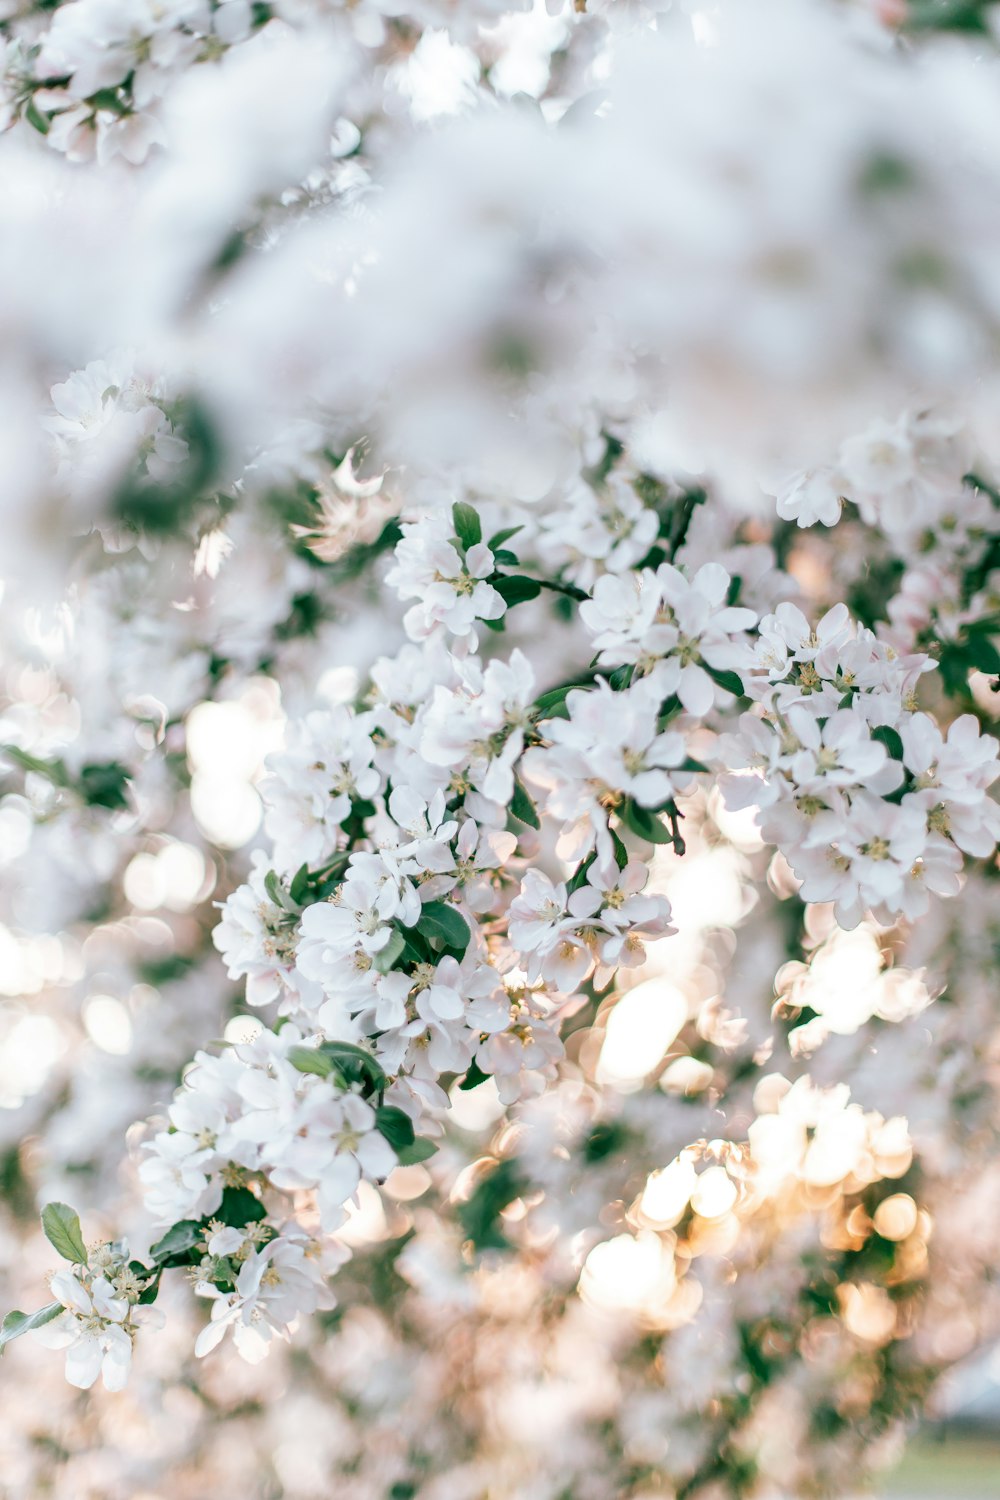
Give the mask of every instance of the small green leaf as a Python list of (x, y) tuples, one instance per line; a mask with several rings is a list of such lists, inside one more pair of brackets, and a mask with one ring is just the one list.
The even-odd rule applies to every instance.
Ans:
[(745, 696), (742, 680), (735, 671), (718, 669), (705, 665), (705, 669), (713, 680), (726, 691), (738, 697)]
[(469, 1198), (457, 1206), (457, 1217), (466, 1236), (477, 1250), (507, 1248), (508, 1242), (499, 1222), (502, 1211), (527, 1188), (518, 1165), (513, 1159), (509, 1158), (499, 1162), (493, 1171), (479, 1179)]
[(519, 779), (515, 776), (513, 796), (510, 809), (513, 816), (522, 822), (536, 829), (540, 829), (540, 819), (532, 799)]
[(50, 119), (40, 111), (34, 99), (30, 98), (23, 115), (30, 125), (43, 136), (49, 133)]
[(436, 1143), (427, 1138), (417, 1136), (412, 1143), (397, 1150), (400, 1165), (407, 1166), (419, 1164), (437, 1153), (438, 1147)]
[(13, 745), (5, 744), (0, 747), (0, 752), (23, 770), (43, 776), (55, 785), (64, 788), (69, 786), (69, 777), (62, 759), (45, 760), (35, 756)]
[(289, 894), (292, 900), (297, 906), (301, 906), (308, 891), (310, 876), (308, 864), (303, 863), (296, 872), (289, 887)]
[(542, 586), (539, 581), (523, 575), (509, 575), (500, 577), (493, 577), (490, 581), (509, 607), (537, 598), (541, 592)]
[(458, 1086), (461, 1091), (470, 1091), (485, 1082), (490, 1075), (486, 1074), (474, 1058), (464, 1077)]
[(502, 547), (508, 541), (524, 529), (523, 524), (499, 530), (490, 538), (487, 545), (496, 556), (497, 549)]
[(200, 1221), (179, 1221), (171, 1227), (162, 1238), (150, 1247), (150, 1255), (155, 1265), (178, 1265), (187, 1264), (190, 1258), (189, 1253), (201, 1239), (203, 1231)]
[(299, 1071), (325, 1077), (335, 1072), (348, 1084), (358, 1082), (366, 1094), (382, 1092), (386, 1082), (384, 1071), (372, 1054), (354, 1044), (341, 1041), (328, 1041), (315, 1048), (297, 1046), (289, 1049), (288, 1059)]
[(588, 872), (596, 860), (596, 853), (591, 852), (579, 865), (567, 882), (567, 893), (571, 894), (582, 887), (586, 883)]
[(381, 974), (387, 974), (392, 968), (403, 952), (406, 946), (406, 940), (402, 932), (397, 928), (393, 928), (387, 944), (374, 956), (373, 965), (377, 972)]
[(889, 726), (879, 726), (871, 730), (871, 738), (884, 745), (890, 757), (896, 760), (903, 760), (903, 743), (899, 734), (895, 729)]
[(245, 1227), (248, 1223), (261, 1221), (266, 1215), (266, 1208), (253, 1192), (244, 1187), (226, 1187), (223, 1192), (221, 1205), (212, 1217), (218, 1219), (225, 1225), (236, 1227)]
[(953, 30), (987, 36), (991, 33), (984, 14), (985, 8), (984, 0), (909, 0), (904, 23), (907, 29), (916, 31), (927, 30)]
[(673, 835), (657, 816), (629, 799), (621, 810), (620, 815), (625, 823), (634, 833), (650, 842), (658, 844), (673, 844)]
[(456, 534), (463, 547), (466, 551), (482, 541), (482, 529), (479, 515), (473, 507), (463, 502), (456, 502), (452, 508), (452, 513)]
[[(162, 1271), (162, 1266), (154, 1268), (147, 1267), (141, 1262), (134, 1260), (129, 1262), (129, 1268), (139, 1280), (144, 1280), (148, 1283), (139, 1294), (138, 1303), (144, 1306), (149, 1305), (156, 1301), (160, 1287), (160, 1279)], [(189, 1264), (189, 1260), (183, 1260), (175, 1264), (185, 1265)]]
[(984, 635), (970, 631), (965, 653), (967, 657), (978, 670), (993, 676), (1000, 674), (1000, 653), (992, 640)]
[(74, 1264), (87, 1265), (87, 1252), (82, 1236), (80, 1220), (75, 1211), (65, 1204), (55, 1202), (47, 1204), (42, 1212), (41, 1219), (43, 1230), (50, 1243), (63, 1258)]
[(425, 938), (436, 939), (448, 949), (456, 952), (460, 957), (464, 955), (472, 936), (467, 922), (454, 906), (441, 901), (430, 901), (423, 905), (417, 925), (419, 931)]
[(578, 688), (578, 684), (561, 686), (541, 695), (536, 701), (535, 706), (539, 720), (549, 718), (569, 718), (569, 712), (566, 701), (568, 694)]
[(498, 566), (509, 567), (515, 567), (519, 565), (519, 560), (518, 555), (508, 549), (501, 548), (494, 552), (494, 561)]
[(609, 829), (613, 844), (616, 863), (620, 871), (624, 869), (629, 862), (629, 854), (625, 845), (619, 836), (613, 829)]
[(280, 908), (298, 916), (298, 905), (292, 899), (290, 894), (275, 870), (269, 870), (266, 875), (264, 883), (266, 892), (274, 904)]
[(334, 1063), (328, 1054), (319, 1048), (296, 1046), (289, 1049), (288, 1059), (297, 1070), (303, 1073), (326, 1077), (333, 1071)]
[(65, 1310), (60, 1302), (53, 1302), (31, 1314), (27, 1314), (14, 1309), (6, 1315), (0, 1325), (0, 1355), (8, 1343), (34, 1329), (44, 1326)]
[(383, 1105), (375, 1110), (377, 1128), (397, 1153), (403, 1148), (413, 1145), (415, 1134), (412, 1120), (403, 1110), (395, 1106)]
[(631, 663), (617, 668), (610, 673), (608, 680), (611, 687), (616, 691), (621, 691), (629, 687), (635, 670)]
[(88, 805), (105, 807), (110, 810), (126, 810), (129, 804), (126, 793), (129, 777), (128, 770), (117, 761), (104, 764), (98, 763), (85, 764), (81, 769), (78, 780), (80, 793)]

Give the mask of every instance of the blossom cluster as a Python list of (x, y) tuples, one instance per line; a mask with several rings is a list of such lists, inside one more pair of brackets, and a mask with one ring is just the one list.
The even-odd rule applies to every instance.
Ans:
[[(562, 1050), (559, 1023), (646, 956), (646, 943), (670, 933), (670, 901), (650, 888), (649, 847), (667, 842), (682, 856), (683, 805), (710, 770), (690, 752), (704, 741), (707, 759), (747, 769), (726, 782), (730, 806), (758, 805), (761, 835), (788, 860), (805, 902), (831, 902), (841, 926), (854, 927), (869, 910), (884, 921), (923, 915), (931, 895), (955, 895), (964, 854), (985, 858), (996, 849), (1000, 817), (987, 791), (997, 772), (997, 743), (967, 714), (943, 732), (916, 701), (931, 662), (926, 655), (901, 656), (837, 605), (813, 626), (791, 602), (763, 616), (736, 603), (742, 583), (715, 562), (690, 570), (675, 562), (598, 576), (592, 590), (523, 572), (511, 528), (485, 540), (477, 509), (459, 502), (405, 521), (386, 583), (420, 602), (403, 618), (410, 642), (373, 666), (370, 690), (357, 703), (307, 715), (261, 785), (278, 868), (259, 857), (249, 882), (228, 899), (215, 937), (232, 979), (246, 979), (249, 1004), (279, 1008), (281, 1027), (196, 1059), (140, 1166), (148, 1208), (159, 1225), (210, 1224), (229, 1193), (239, 1192), (250, 1224), (280, 1238), (296, 1195), (307, 1194), (325, 1235), (335, 1234), (360, 1183), (382, 1184), (397, 1165), (424, 1161), (435, 1151), (451, 1079), (472, 1087), (491, 1077), (505, 1106), (553, 1081)], [(512, 610), (538, 597), (544, 585), (572, 601), (597, 653), (588, 673), (539, 695), (526, 652), (481, 656), (478, 626), (506, 630)], [(206, 1279), (223, 1299), (233, 1278)], [(651, 508), (656, 538), (670, 526)]]
[(926, 914), (931, 894), (956, 895), (964, 854), (988, 858), (1000, 838), (1000, 815), (987, 791), (1000, 773), (997, 738), (983, 734), (974, 714), (961, 715), (944, 734), (931, 716), (918, 710), (918, 680), (935, 665), (925, 654), (902, 655), (851, 620), (845, 605), (832, 608), (812, 629), (799, 608), (787, 604), (763, 619), (749, 689), (759, 708), (742, 716), (739, 732), (726, 740), (730, 764), (751, 768), (757, 775), (731, 778), (726, 789), (732, 807), (757, 803), (763, 836), (782, 851), (800, 881), (804, 901), (833, 901), (841, 924), (853, 927), (869, 909), (889, 924), (900, 914), (912, 920)]
[[(122, 1389), (134, 1354), (143, 1371), (115, 1411), (143, 1411), (143, 1440), (96, 1459), (98, 1412), (47, 1390), (45, 1420), (25, 1417), (21, 1388), (0, 1447), (13, 1493), (134, 1495), (174, 1469), (170, 1493), (236, 1492), (465, 1495), (839, 1494), (843, 1471), (881, 1461), (940, 1371), (997, 1332), (995, 905), (1000, 655), (1000, 452), (995, 439), (997, 93), (988, 6), (765, 1), (760, 7), (466, 0), (173, 0), (13, 4), (0, 7), (0, 167), (16, 256), (0, 245), (0, 430), (7, 453), (0, 707), (0, 1008), (0, 1123), (10, 1281), (41, 1279), (34, 1203), (59, 1269), (47, 1305), (3, 1320), (0, 1348), (28, 1332), (65, 1351), (70, 1386)], [(13, 1355), (33, 1392), (45, 1367), (25, 1339)], [(70, 1197), (106, 1238), (87, 1248)]]

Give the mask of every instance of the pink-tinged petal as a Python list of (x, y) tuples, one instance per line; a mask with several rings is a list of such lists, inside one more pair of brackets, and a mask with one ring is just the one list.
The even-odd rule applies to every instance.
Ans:
[(678, 695), (685, 710), (695, 716), (702, 717), (712, 710), (715, 698), (714, 684), (704, 669), (692, 663), (682, 669), (678, 686)]
[(66, 1380), (72, 1385), (80, 1389), (89, 1389), (97, 1379), (102, 1367), (102, 1352), (99, 1338), (94, 1334), (85, 1333), (67, 1350), (66, 1365)]

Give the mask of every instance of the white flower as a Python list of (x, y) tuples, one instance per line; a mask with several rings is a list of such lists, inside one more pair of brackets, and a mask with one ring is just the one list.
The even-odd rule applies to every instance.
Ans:
[(593, 599), (581, 605), (580, 616), (594, 635), (601, 666), (633, 665), (641, 672), (653, 672), (662, 699), (676, 693), (686, 711), (703, 717), (716, 701), (716, 685), (706, 668), (731, 670), (750, 665), (752, 658), (745, 632), (757, 622), (754, 611), (726, 604), (731, 582), (730, 575), (718, 563), (705, 563), (690, 580), (681, 570), (665, 562), (654, 574), (649, 571), (619, 579), (605, 575), (595, 585)]
[(279, 1236), (247, 1256), (239, 1270), (234, 1291), (228, 1293), (209, 1282), (198, 1282), (195, 1291), (213, 1301), (211, 1320), (198, 1336), (194, 1354), (203, 1357), (220, 1343), (228, 1330), (232, 1332), (237, 1351), (248, 1363), (257, 1363), (267, 1355), (275, 1338), (286, 1340), (299, 1317), (333, 1304), (324, 1280), (323, 1270), (312, 1243), (303, 1235), (291, 1233)]
[(868, 724), (858, 714), (848, 709), (838, 710), (822, 723), (801, 707), (793, 706), (787, 713), (787, 727), (795, 745), (788, 758), (788, 771), (799, 793), (825, 793), (828, 788), (859, 785), (883, 795), (894, 791), (902, 782), (902, 768), (897, 762), (889, 760), (885, 745), (871, 738)]
[(567, 913), (567, 892), (565, 884), (554, 884), (544, 872), (536, 868), (530, 868), (523, 877), (518, 895), (514, 898), (509, 909), (509, 939), (521, 953), (528, 954), (548, 947), (555, 942), (564, 927)]
[(260, 786), (266, 809), (264, 825), (275, 846), (275, 864), (279, 870), (292, 871), (304, 862), (316, 868), (336, 852), (342, 843), (341, 824), (350, 816), (355, 802), (364, 802), (378, 795), (382, 778), (374, 764), (375, 748), (371, 736), (375, 720), (372, 714), (356, 714), (344, 705), (329, 711), (311, 713), (292, 731), (287, 751), (267, 758), (268, 775)]
[(840, 517), (842, 505), (840, 481), (836, 473), (826, 468), (802, 473), (792, 478), (781, 491), (777, 500), (777, 514), (784, 520), (796, 522), (799, 527), (808, 527), (818, 523), (828, 526), (836, 525)]
[(52, 1294), (67, 1310), (40, 1330), (41, 1340), (47, 1347), (66, 1350), (66, 1378), (71, 1385), (88, 1390), (100, 1375), (108, 1391), (120, 1391), (126, 1386), (131, 1364), (134, 1331), (140, 1321), (155, 1326), (162, 1323), (162, 1316), (153, 1309), (135, 1307), (133, 1298), (121, 1295), (107, 1277), (78, 1266), (56, 1273), (51, 1280)]
[(626, 477), (612, 472), (604, 486), (596, 490), (581, 482), (570, 494), (561, 497), (542, 518), (539, 548), (546, 566), (584, 589), (590, 589), (605, 572), (624, 573), (645, 557), (657, 536), (657, 518), (654, 511), (642, 503)]
[(315, 1109), (308, 1097), (296, 1114), (296, 1125), (286, 1145), (272, 1154), (276, 1163), (269, 1174), (277, 1187), (317, 1187), (323, 1226), (334, 1229), (341, 1222), (343, 1205), (353, 1196), (361, 1180), (382, 1181), (398, 1162), (394, 1150), (376, 1127), (375, 1112), (368, 1102), (354, 1093), (318, 1097)]
[(159, 1132), (147, 1148), (150, 1153), (139, 1165), (139, 1176), (143, 1186), (146, 1205), (156, 1222), (164, 1225), (213, 1212), (221, 1202), (222, 1182), (218, 1172), (223, 1162), (211, 1146), (198, 1147), (196, 1138), (180, 1131), (173, 1133)]
[(545, 720), (540, 726), (552, 745), (528, 749), (523, 760), (526, 777), (545, 790), (544, 811), (562, 821), (564, 831), (557, 851), (566, 859), (581, 858), (596, 846), (603, 858), (613, 857), (608, 830), (608, 811), (629, 796), (643, 808), (660, 808), (691, 780), (689, 774), (679, 771), (687, 754), (684, 736), (677, 730), (658, 731), (660, 694), (652, 679), (641, 679), (625, 691), (616, 692), (602, 679), (594, 691), (572, 690), (567, 696), (568, 719)]
[(524, 731), (530, 722), (530, 707), (534, 686), (534, 674), (524, 653), (515, 649), (508, 662), (493, 659), (483, 672), (470, 663), (466, 669), (466, 686), (458, 692), (439, 685), (421, 721), (420, 752), (431, 764), (460, 769), (455, 778), (478, 791), (487, 805), (470, 804), (470, 811), (480, 818), (490, 810), (488, 804), (508, 805), (513, 795), (513, 768), (524, 747)]
[(296, 971), (297, 925), (294, 915), (272, 901), (266, 890), (267, 861), (259, 851), (254, 854), (253, 867), (248, 883), (237, 888), (223, 905), (221, 918), (213, 933), (213, 942), (222, 955), (230, 979), (246, 978), (247, 1003), (252, 1006), (266, 1005), (290, 992), (290, 1002), (308, 1007), (317, 1004), (318, 989)]
[(506, 612), (505, 600), (487, 580), (496, 570), (493, 554), (485, 543), (479, 542), (461, 551), (447, 511), (434, 511), (418, 522), (403, 525), (402, 537), (395, 550), (396, 565), (386, 576), (387, 586), (395, 588), (401, 598), (418, 598), (419, 602), (405, 614), (404, 625), (411, 638), (420, 641), (442, 627), (455, 636), (467, 637), (477, 619), (496, 620)]

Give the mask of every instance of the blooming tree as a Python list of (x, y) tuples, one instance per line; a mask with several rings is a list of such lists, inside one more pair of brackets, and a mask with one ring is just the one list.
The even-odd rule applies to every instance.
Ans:
[[(877, 1467), (953, 1365), (996, 1334), (997, 920), (1000, 463), (991, 417), (1000, 303), (995, 22), (985, 3), (586, 4), (70, 0), (3, 8), (0, 165), (12, 226), (1, 285), (8, 550), (0, 761), (9, 1070), (3, 1085), (8, 1241), (23, 1247), (0, 1339), (48, 1391), (42, 1345), (64, 1350), (70, 1387), (105, 1386), (141, 1426), (174, 1401), (180, 1429), (130, 1457), (100, 1462), (85, 1423), (51, 1461), (16, 1450), (17, 1492), (132, 1494), (172, 1471), (192, 1496), (272, 1466), (274, 1493), (412, 1496), (720, 1496), (841, 1494), (844, 1464)], [(280, 1410), (288, 1382), (311, 1435), (288, 1439)], [(232, 1448), (249, 1392), (261, 1418)]]

